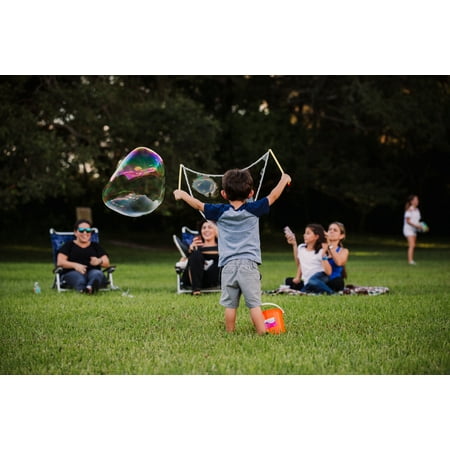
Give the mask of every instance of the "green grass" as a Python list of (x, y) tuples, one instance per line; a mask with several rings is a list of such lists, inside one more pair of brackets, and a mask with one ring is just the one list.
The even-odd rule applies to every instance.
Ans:
[[(351, 251), (348, 282), (353, 284), (388, 286), (391, 293), (378, 296), (311, 296), (263, 295), (263, 301), (279, 304), (285, 311), (286, 334), (260, 337), (256, 335), (243, 301), (238, 311), (237, 331), (230, 336), (223, 328), (223, 309), (218, 303), (218, 294), (203, 295), (199, 298), (176, 294), (174, 266), (178, 254), (172, 248), (127, 248), (104, 242), (117, 266), (115, 281), (122, 291), (102, 292), (95, 296), (85, 296), (72, 292), (58, 293), (51, 289), (52, 271), (50, 251), (45, 245), (1, 244), (0, 277), (0, 374), (450, 374), (450, 253), (449, 246), (430, 242), (417, 250), (418, 267), (409, 267), (406, 263), (406, 249), (401, 241), (367, 241), (348, 243)], [(263, 248), (262, 282), (264, 291), (275, 288), (295, 272), (290, 250), (280, 243), (281, 252)], [(33, 294), (33, 283), (37, 279), (43, 289), (41, 295)]]

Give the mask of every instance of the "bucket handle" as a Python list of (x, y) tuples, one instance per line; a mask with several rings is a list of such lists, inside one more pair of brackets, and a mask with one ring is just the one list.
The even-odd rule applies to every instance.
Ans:
[(274, 306), (281, 310), (284, 315), (284, 311), (279, 305), (272, 303), (262, 303), (261, 306), (264, 306), (269, 305)]

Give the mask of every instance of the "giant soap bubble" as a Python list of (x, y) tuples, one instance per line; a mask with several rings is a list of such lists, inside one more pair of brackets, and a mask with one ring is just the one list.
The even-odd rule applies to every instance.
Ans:
[(195, 190), (206, 197), (210, 198), (215, 196), (218, 190), (217, 183), (211, 178), (207, 176), (199, 176), (193, 180), (192, 187)]
[(138, 147), (129, 153), (124, 159), (120, 161), (115, 171), (111, 177), (107, 185), (103, 188), (102, 199), (106, 206), (119, 213), (131, 217), (138, 217), (153, 212), (162, 202), (164, 197), (165, 187), (165, 170), (163, 160), (157, 153), (150, 149), (145, 147)]

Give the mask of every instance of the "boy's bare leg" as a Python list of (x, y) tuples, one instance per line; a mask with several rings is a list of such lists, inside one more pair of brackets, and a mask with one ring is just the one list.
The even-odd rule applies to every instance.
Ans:
[(232, 308), (226, 308), (225, 311), (225, 323), (226, 331), (229, 332), (233, 332), (235, 331), (236, 313), (236, 309)]
[(251, 318), (258, 334), (262, 335), (266, 334), (266, 329), (264, 321), (264, 317), (262, 313), (261, 307), (257, 307), (253, 308), (250, 308), (250, 312)]

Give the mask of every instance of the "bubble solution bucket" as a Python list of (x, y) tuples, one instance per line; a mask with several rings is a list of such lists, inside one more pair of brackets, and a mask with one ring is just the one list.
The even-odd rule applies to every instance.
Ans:
[(262, 303), (261, 307), (269, 305), (276, 307), (274, 308), (262, 310), (263, 315), (265, 320), (264, 319), (266, 329), (269, 333), (274, 334), (278, 334), (286, 332), (285, 328), (283, 314), (284, 316), (284, 310), (279, 306), (275, 304), (271, 303)]

